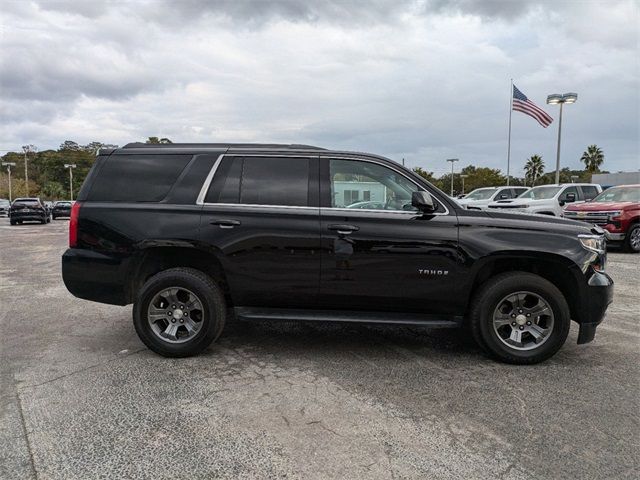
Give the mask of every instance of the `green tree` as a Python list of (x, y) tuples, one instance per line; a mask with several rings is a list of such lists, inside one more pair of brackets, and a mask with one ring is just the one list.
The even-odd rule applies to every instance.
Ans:
[(604, 155), (601, 149), (597, 145), (593, 144), (588, 146), (586, 151), (582, 155), (580, 159), (585, 165), (587, 172), (593, 173), (597, 173), (600, 171), (600, 167), (604, 161)]
[(147, 141), (144, 143), (151, 144), (169, 144), (173, 143), (170, 139), (166, 138), (161, 138), (157, 137), (153, 136), (155, 137), (148, 137)]
[(527, 161), (524, 166), (525, 176), (525, 180), (531, 182), (531, 186), (535, 186), (536, 180), (544, 174), (544, 170), (545, 166), (544, 162), (541, 156), (537, 155), (532, 155)]
[(412, 171), (422, 177), (429, 182), (435, 185), (439, 182), (438, 181), (434, 176), (433, 172), (428, 171), (420, 167), (414, 167)]

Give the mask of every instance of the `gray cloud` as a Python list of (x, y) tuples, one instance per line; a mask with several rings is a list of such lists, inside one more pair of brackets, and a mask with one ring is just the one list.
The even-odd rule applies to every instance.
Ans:
[[(558, 113), (544, 104), (547, 93), (577, 90), (580, 100), (566, 111), (562, 154), (568, 165), (577, 167), (580, 153), (589, 142), (601, 144), (607, 156), (606, 169), (635, 168), (638, 156), (638, 59), (637, 7), (626, 1), (607, 4), (530, 1), (525, 2), (425, 1), (328, 2), (262, 1), (209, 2), (160, 0), (141, 2), (9, 2), (3, 10), (0, 64), (0, 124), (3, 150), (34, 142), (42, 149), (56, 146), (67, 138), (82, 142), (94, 140), (122, 144), (156, 134), (180, 141), (253, 141), (313, 143), (328, 147), (373, 151), (444, 173), (443, 158), (458, 156), (464, 165), (473, 162), (504, 169), (509, 77), (515, 78), (518, 86), (534, 101), (554, 115)], [(518, 166), (532, 153), (542, 154), (550, 166), (555, 154), (555, 126), (543, 130), (530, 118), (514, 112), (512, 157)], [(601, 26), (595, 36), (591, 28), (595, 21)]]

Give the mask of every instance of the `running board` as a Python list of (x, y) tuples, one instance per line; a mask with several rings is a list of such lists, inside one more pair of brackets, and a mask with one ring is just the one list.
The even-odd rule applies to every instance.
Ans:
[(450, 315), (438, 315), (414, 313), (377, 312), (355, 311), (327, 310), (285, 309), (249, 307), (235, 307), (234, 311), (237, 319), (248, 321), (275, 320), (280, 321), (308, 321), (331, 322), (363, 323), (408, 325), (420, 325), (432, 328), (453, 328), (461, 326), (463, 317)]

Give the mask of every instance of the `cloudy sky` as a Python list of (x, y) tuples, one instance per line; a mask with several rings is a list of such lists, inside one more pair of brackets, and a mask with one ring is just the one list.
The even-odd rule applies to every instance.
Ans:
[[(162, 0), (130, 1), (3, 0), (0, 5), (0, 151), (15, 150), (29, 142), (41, 149), (56, 147), (65, 139), (122, 144), (160, 135), (182, 142), (265, 142), (308, 143), (331, 148), (371, 151), (442, 174), (447, 170), (446, 158), (461, 158), (457, 167), (472, 164), (506, 169), (510, 78), (532, 100), (557, 119), (558, 109), (544, 104), (548, 93), (578, 92), (578, 102), (564, 111), (562, 165), (578, 168), (580, 155), (588, 144), (596, 143), (605, 151), (605, 168), (612, 171), (640, 169), (639, 145), (640, 129), (640, 8), (636, 0), (569, 1), (381, 0), (359, 1)], [(512, 137), (512, 173), (521, 174), (525, 159), (535, 153), (542, 155), (549, 171), (554, 168), (558, 120), (545, 130), (529, 117), (514, 111)]]

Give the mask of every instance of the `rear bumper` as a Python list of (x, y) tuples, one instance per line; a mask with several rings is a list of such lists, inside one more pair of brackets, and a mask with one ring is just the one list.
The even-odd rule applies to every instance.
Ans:
[(46, 219), (48, 215), (44, 212), (11, 212), (10, 215), (11, 220), (28, 221), (41, 221)]
[(124, 305), (128, 304), (125, 288), (126, 269), (125, 262), (120, 258), (109, 256), (88, 250), (76, 249), (69, 249), (62, 255), (62, 275), (64, 283), (69, 292), (76, 297), (97, 302), (118, 305)]
[(614, 290), (614, 282), (606, 273), (598, 272), (594, 272), (589, 279), (587, 283), (587, 289), (583, 311), (580, 320), (580, 329), (577, 343), (582, 344), (590, 342), (594, 339), (597, 326), (604, 320), (607, 308), (613, 300)]

